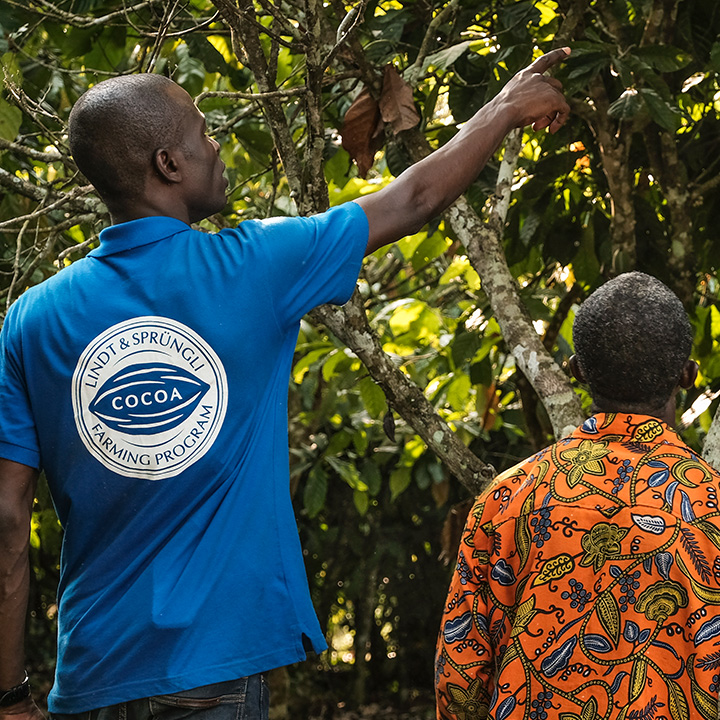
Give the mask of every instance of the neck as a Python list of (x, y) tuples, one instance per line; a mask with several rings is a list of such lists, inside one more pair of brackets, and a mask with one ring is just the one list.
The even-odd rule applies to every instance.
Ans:
[(131, 221), (147, 217), (155, 217), (157, 216), (175, 218), (189, 225), (192, 223), (186, 208), (180, 208), (153, 204), (135, 203), (131, 206), (109, 208), (111, 219), (113, 225)]
[(151, 175), (145, 182), (145, 190), (141, 195), (130, 198), (120, 198), (115, 201), (106, 201), (113, 225), (148, 217), (158, 216), (175, 218), (190, 225), (192, 221), (189, 208), (178, 196), (177, 184), (164, 183)]
[(672, 428), (675, 428), (676, 414), (675, 396), (673, 394), (662, 408), (652, 408), (640, 405), (635, 406), (623, 405), (619, 405), (611, 403), (601, 403), (593, 402), (591, 409), (591, 413), (610, 413), (639, 414), (657, 418)]

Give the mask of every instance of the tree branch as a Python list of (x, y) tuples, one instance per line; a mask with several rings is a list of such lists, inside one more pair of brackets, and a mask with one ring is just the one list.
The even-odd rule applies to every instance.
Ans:
[(277, 92), (276, 79), (270, 72), (258, 31), (254, 9), (251, 0), (240, 0), (238, 8), (228, 0), (213, 0), (214, 4), (230, 28), (233, 42), (233, 49), (241, 60), (247, 64), (253, 72), (256, 83), (262, 96), (260, 102), (269, 125), (293, 196), (298, 198), (302, 196), (303, 176), (302, 167), (280, 98), (268, 94)]
[(498, 180), (496, 200), (488, 222), (484, 224), (463, 196), (445, 212), (458, 238), (466, 247), (470, 261), (480, 276), (484, 289), (501, 329), (506, 345), (512, 354), (518, 367), (536, 391), (547, 411), (556, 438), (564, 437), (575, 429), (584, 419), (579, 400), (568, 379), (549, 354), (536, 332), (520, 296), (516, 281), (508, 268), (501, 243), (512, 183), (512, 177), (517, 161), (521, 143), (521, 132), (513, 131), (507, 140)]
[(703, 458), (712, 466), (716, 469), (720, 470), (720, 412), (716, 411), (709, 429), (707, 433), (703, 447), (702, 454)]
[(420, 389), (397, 367), (383, 350), (375, 334), (369, 326), (360, 295), (356, 290), (351, 301), (341, 309), (326, 305), (316, 309), (310, 315), (313, 320), (322, 322), (343, 342), (354, 351), (363, 362), (376, 383), (382, 388), (391, 407), (401, 415), (445, 465), (472, 494), (478, 494), (495, 475), (494, 468), (484, 463), (467, 448), (439, 415)]
[[(54, 193), (51, 188), (35, 185), (20, 178), (0, 167), (0, 186), (12, 192), (40, 203), (45, 202), (48, 195)], [(108, 215), (107, 210), (99, 198), (79, 193), (68, 199), (67, 204), (69, 208), (77, 212), (101, 215)], [(82, 189), (87, 191), (87, 187)]]
[[(115, 18), (125, 16), (130, 13), (137, 12), (145, 8), (163, 4), (163, 0), (146, 0), (136, 5), (112, 12), (99, 17), (90, 17), (86, 15), (79, 15), (63, 10), (47, 0), (36, 0), (36, 4), (42, 7), (37, 11), (44, 16), (49, 17), (79, 28), (86, 28), (105, 25)], [(12, 0), (4, 0), (7, 2), (26, 11), (30, 9), (26, 3), (15, 2)]]

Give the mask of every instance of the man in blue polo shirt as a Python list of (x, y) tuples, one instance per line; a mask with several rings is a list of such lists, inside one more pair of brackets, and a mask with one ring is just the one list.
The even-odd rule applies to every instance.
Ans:
[(23, 662), (23, 632), (28, 593), (28, 531), (37, 473), (44, 469), (65, 534), (61, 562), (57, 672), (48, 705), (53, 715), (115, 720), (131, 715), (141, 720), (167, 712), (208, 712), (214, 717), (267, 718), (267, 691), (262, 672), (305, 658), (306, 648), (321, 652), (326, 643), (311, 604), (290, 498), (287, 456), (287, 381), (301, 317), (319, 303), (345, 303), (352, 293), (363, 255), (422, 227), (466, 188), (510, 129), (528, 124), (556, 131), (569, 112), (558, 83), (542, 74), (570, 51), (556, 49), (520, 73), (446, 145), (379, 192), (313, 217), (243, 222), (238, 228), (207, 235), (190, 226), (224, 207), (226, 183), (216, 141), (207, 136), (204, 118), (181, 87), (158, 75), (125, 76), (100, 83), (80, 98), (69, 118), (70, 145), (76, 163), (106, 202), (114, 224), (102, 232), (98, 249), (23, 295), (8, 312), (0, 341), (0, 716), (38, 720)]

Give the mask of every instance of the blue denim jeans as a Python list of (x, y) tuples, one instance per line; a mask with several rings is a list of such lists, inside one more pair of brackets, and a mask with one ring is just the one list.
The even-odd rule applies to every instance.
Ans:
[(52, 720), (251, 720), (268, 720), (269, 706), (269, 692), (265, 677), (261, 673), (236, 680), (218, 683), (168, 695), (155, 696), (126, 702), (77, 714), (51, 714)]

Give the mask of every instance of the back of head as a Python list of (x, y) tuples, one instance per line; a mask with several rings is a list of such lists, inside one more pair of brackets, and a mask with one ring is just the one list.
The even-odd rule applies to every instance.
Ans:
[(692, 347), (692, 330), (686, 313), (678, 297), (657, 279), (640, 272), (631, 272), (619, 276), (600, 287), (582, 304), (576, 316), (573, 331), (577, 361), (588, 384), (596, 406), (601, 410), (635, 412), (658, 409), (665, 405), (678, 384)]
[(82, 95), (72, 109), (69, 120), (69, 140), (71, 152), (79, 169), (93, 185), (109, 206), (121, 204), (139, 197), (143, 193), (146, 173), (152, 166), (152, 159), (156, 149), (176, 142), (179, 124), (177, 95), (172, 92), (179, 88), (169, 79), (159, 75), (139, 74), (112, 78), (99, 83)]

